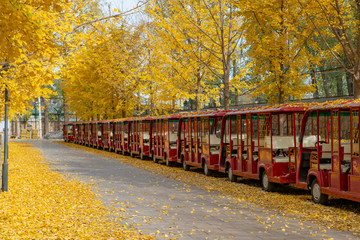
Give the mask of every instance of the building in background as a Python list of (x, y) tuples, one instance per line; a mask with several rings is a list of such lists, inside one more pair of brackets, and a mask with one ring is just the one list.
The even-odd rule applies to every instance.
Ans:
[[(33, 102), (33, 108), (29, 112), (29, 114), (24, 115), (15, 120), (11, 120), (9, 126), (9, 134), (10, 138), (19, 138), (23, 135), (23, 138), (27, 138), (36, 139), (44, 137), (48, 132), (62, 131), (63, 122), (74, 121), (78, 120), (67, 113), (62, 100), (60, 99), (48, 99), (40, 98), (41, 102), (40, 106), (41, 114), (39, 111), (39, 99)], [(41, 117), (41, 123), (39, 122)], [(42, 133), (40, 137), (40, 132)]]

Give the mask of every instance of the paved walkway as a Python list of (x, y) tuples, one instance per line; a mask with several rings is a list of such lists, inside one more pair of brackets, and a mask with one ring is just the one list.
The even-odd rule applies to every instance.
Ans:
[(129, 166), (115, 159), (103, 157), (76, 149), (71, 148), (58, 144), (45, 141), (31, 141), (33, 145), (41, 150), (53, 168), (64, 174), (75, 174), (88, 183), (97, 183), (95, 189), (101, 196), (101, 200), (108, 206), (112, 206), (120, 213), (127, 217), (123, 220), (128, 224), (147, 234), (154, 233), (160, 238), (167, 237), (182, 239), (304, 239), (354, 239), (352, 233), (330, 230), (308, 222), (302, 222), (296, 219), (289, 219), (270, 211), (264, 210), (249, 203), (239, 201), (222, 196), (216, 193), (210, 192), (140, 169)]

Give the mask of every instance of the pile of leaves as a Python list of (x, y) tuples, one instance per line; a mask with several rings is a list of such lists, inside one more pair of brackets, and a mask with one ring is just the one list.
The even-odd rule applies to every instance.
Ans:
[(29, 145), (24, 143), (10, 143), (9, 176), (9, 191), (0, 193), (0, 234), (2, 239), (94, 239), (152, 239), (150, 236), (140, 235), (134, 231), (125, 229), (125, 226), (121, 226), (121, 217), (110, 216), (109, 210), (103, 206), (101, 202), (88, 186), (78, 181), (67, 179), (64, 175), (50, 170), (48, 166), (44, 163), (41, 155), (39, 151), (34, 149)]
[(115, 158), (126, 164), (153, 172), (185, 183), (189, 185), (196, 186), (206, 190), (219, 192), (223, 196), (234, 199), (234, 204), (238, 202), (245, 202), (253, 204), (258, 207), (278, 212), (286, 218), (296, 218), (304, 221), (306, 220), (318, 223), (328, 229), (334, 229), (354, 232), (355, 237), (360, 235), (360, 203), (349, 201), (344, 199), (330, 198), (329, 206), (322, 205), (313, 203), (309, 191), (307, 191), (289, 186), (285, 186), (279, 185), (275, 192), (266, 192), (262, 190), (259, 181), (243, 178), (239, 178), (237, 182), (233, 183), (227, 180), (226, 176), (219, 174), (215, 174), (215, 176), (207, 177), (203, 175), (201, 170), (184, 171), (180, 166), (176, 167), (168, 167), (164, 164), (156, 164), (152, 161), (148, 161), (94, 149), (70, 143), (66, 145), (106, 157)]

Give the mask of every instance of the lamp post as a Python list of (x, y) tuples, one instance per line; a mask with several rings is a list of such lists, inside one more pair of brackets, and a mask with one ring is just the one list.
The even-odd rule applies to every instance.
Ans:
[(2, 191), (8, 191), (8, 160), (7, 162), (8, 156), (8, 90), (6, 87), (5, 92), (5, 121), (4, 140), (4, 159), (2, 167)]

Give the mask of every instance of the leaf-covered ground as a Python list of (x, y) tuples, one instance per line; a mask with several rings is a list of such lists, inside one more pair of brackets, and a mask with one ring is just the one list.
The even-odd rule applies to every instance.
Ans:
[(151, 237), (139, 234), (134, 231), (125, 229), (120, 223), (121, 217), (113, 217), (109, 218), (110, 214), (107, 208), (105, 208), (90, 187), (83, 184), (78, 181), (67, 179), (64, 175), (50, 170), (47, 164), (44, 163), (40, 151), (33, 148), (29, 145), (24, 143), (10, 143), (9, 174), (9, 192), (0, 192), (0, 239), (7, 239), (115, 239), (151, 239)]
[[(285, 217), (296, 218), (315, 222), (324, 227), (341, 230), (354, 232), (354, 236), (360, 236), (360, 203), (334, 198), (330, 198), (330, 202), (329, 206), (325, 206), (313, 203), (308, 191), (293, 188), (285, 186), (279, 186), (276, 192), (269, 193), (262, 190), (258, 181), (241, 178), (235, 183), (231, 183), (224, 177), (219, 175), (212, 177), (207, 177), (202, 174), (201, 170), (194, 170), (187, 172), (178, 167), (168, 167), (163, 164), (156, 164), (150, 161), (133, 158), (103, 151), (70, 143), (66, 143), (67, 146), (73, 147), (106, 157), (115, 158), (127, 164), (169, 177), (176, 180), (211, 191), (217, 191), (225, 196), (252, 203), (260, 207), (277, 211)], [(265, 221), (260, 218), (259, 221)]]

